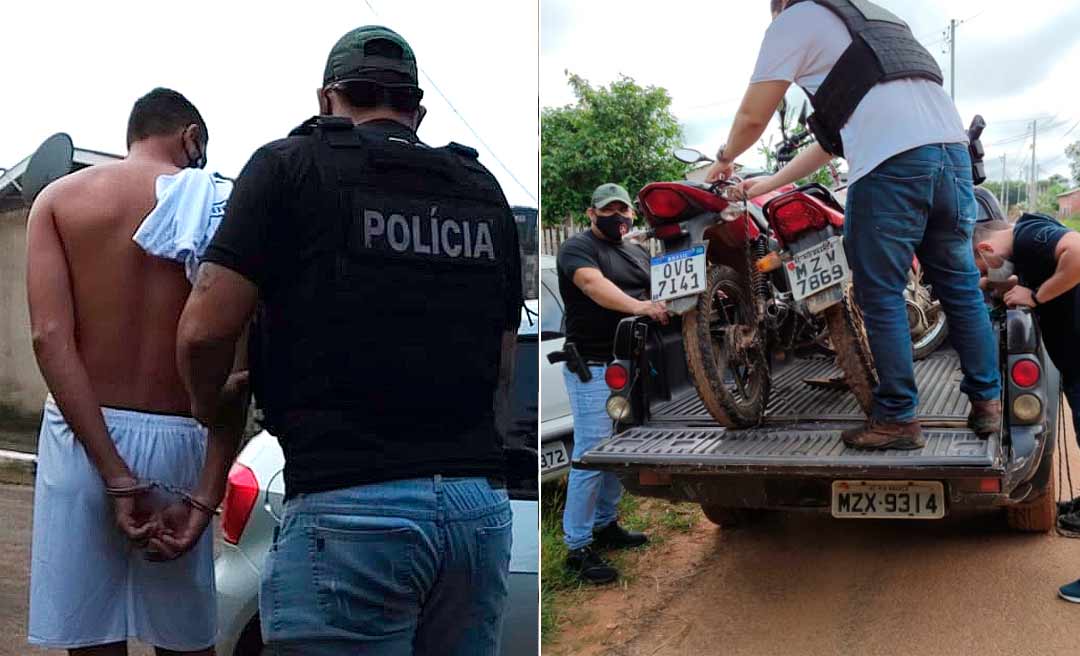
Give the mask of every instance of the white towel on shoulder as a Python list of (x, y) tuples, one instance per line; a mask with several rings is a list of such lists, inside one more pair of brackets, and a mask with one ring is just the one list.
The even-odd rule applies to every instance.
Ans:
[(134, 234), (133, 240), (149, 254), (181, 262), (190, 281), (194, 282), (200, 258), (216, 232), (224, 214), (226, 204), (234, 183), (222, 176), (199, 169), (187, 168), (176, 174), (158, 176), (155, 187), (157, 204)]

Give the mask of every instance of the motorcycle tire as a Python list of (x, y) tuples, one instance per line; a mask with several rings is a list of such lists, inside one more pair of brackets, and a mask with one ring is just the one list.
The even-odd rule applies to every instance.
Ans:
[[(762, 339), (741, 350), (735, 342), (740, 335), (724, 330), (724, 326), (743, 326), (745, 330), (759, 330), (750, 287), (735, 270), (726, 266), (715, 265), (708, 268), (706, 291), (699, 295), (696, 308), (684, 315), (682, 328), (688, 369), (694, 385), (712, 418), (722, 426), (740, 428), (758, 425), (763, 417), (771, 385), (766, 348)], [(733, 382), (728, 383), (729, 373)]]
[(865, 414), (870, 417), (873, 405), (873, 390), (877, 383), (877, 377), (861, 312), (854, 299), (854, 287), (849, 283), (840, 303), (834, 304), (825, 311), (829, 339), (834, 350), (838, 366), (845, 375), (845, 381)]
[(941, 345), (945, 343), (948, 337), (948, 326), (946, 318), (943, 312), (939, 312), (937, 320), (934, 323), (924, 334), (921, 339), (913, 341), (913, 357), (914, 361), (919, 361), (924, 359), (936, 351)]

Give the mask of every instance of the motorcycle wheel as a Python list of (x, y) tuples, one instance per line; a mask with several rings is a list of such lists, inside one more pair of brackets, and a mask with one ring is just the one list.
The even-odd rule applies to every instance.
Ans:
[(742, 428), (760, 424), (767, 403), (770, 386), (770, 377), (764, 341), (759, 337), (748, 342), (759, 328), (749, 287), (738, 273), (728, 266), (709, 266), (707, 277), (707, 289), (698, 297), (697, 308), (684, 315), (682, 328), (688, 368), (693, 383), (713, 419), (722, 426)]
[(919, 334), (912, 333), (913, 360), (918, 361), (926, 358), (940, 347), (946, 340), (948, 336), (948, 326), (946, 316), (933, 294), (932, 289), (921, 283), (921, 276), (912, 275), (913, 280), (909, 285), (909, 290), (905, 296), (911, 296), (910, 291), (913, 287), (916, 291), (914, 297), (906, 300), (916, 303), (924, 314), (929, 314), (929, 324), (926, 329)]
[(854, 299), (854, 287), (849, 283), (840, 302), (828, 308), (825, 313), (829, 338), (835, 354), (839, 368), (843, 371), (847, 383), (863, 411), (870, 417), (873, 404), (873, 390), (877, 383), (877, 377), (861, 312)]

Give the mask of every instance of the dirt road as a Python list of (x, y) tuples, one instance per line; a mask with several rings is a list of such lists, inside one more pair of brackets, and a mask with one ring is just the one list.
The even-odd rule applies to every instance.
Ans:
[[(558, 639), (544, 648), (545, 654), (635, 656), (722, 654), (726, 656), (782, 654), (817, 655), (1051, 655), (1080, 653), (1080, 606), (1063, 602), (1056, 597), (1057, 586), (1080, 576), (1080, 539), (1008, 533), (997, 516), (959, 517), (940, 522), (842, 521), (819, 515), (781, 515), (744, 530), (722, 531), (703, 518), (692, 531), (636, 556), (628, 569), (633, 572), (629, 583), (585, 595), (580, 601), (581, 615), (565, 624)], [(1069, 440), (1075, 490), (1080, 493), (1080, 455), (1070, 431)]]

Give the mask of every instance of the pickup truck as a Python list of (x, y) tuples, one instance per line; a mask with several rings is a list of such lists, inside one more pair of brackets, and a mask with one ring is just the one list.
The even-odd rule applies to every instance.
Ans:
[(762, 424), (748, 429), (723, 428), (714, 422), (694, 388), (687, 369), (678, 316), (665, 327), (640, 316), (624, 319), (617, 329), (613, 360), (605, 377), (612, 391), (607, 410), (616, 420), (614, 435), (583, 455), (574, 467), (616, 471), (627, 490), (636, 495), (699, 503), (708, 519), (725, 528), (744, 524), (769, 511), (815, 511), (843, 518), (939, 519), (963, 510), (1002, 510), (1011, 529), (1044, 533), (1055, 528), (1057, 511), (1053, 469), (1059, 398), (1059, 375), (1043, 349), (1037, 322), (1027, 309), (988, 308), (999, 344), (1003, 391), (1002, 431), (982, 439), (965, 427), (970, 402), (959, 390), (960, 368), (957, 353), (945, 347), (914, 365), (920, 398), (918, 413), (928, 443), (921, 451), (868, 451), (846, 448), (840, 431), (860, 424), (865, 418), (854, 396), (845, 388), (827, 383), (841, 375), (830, 356), (810, 356), (772, 364), (772, 391)]

